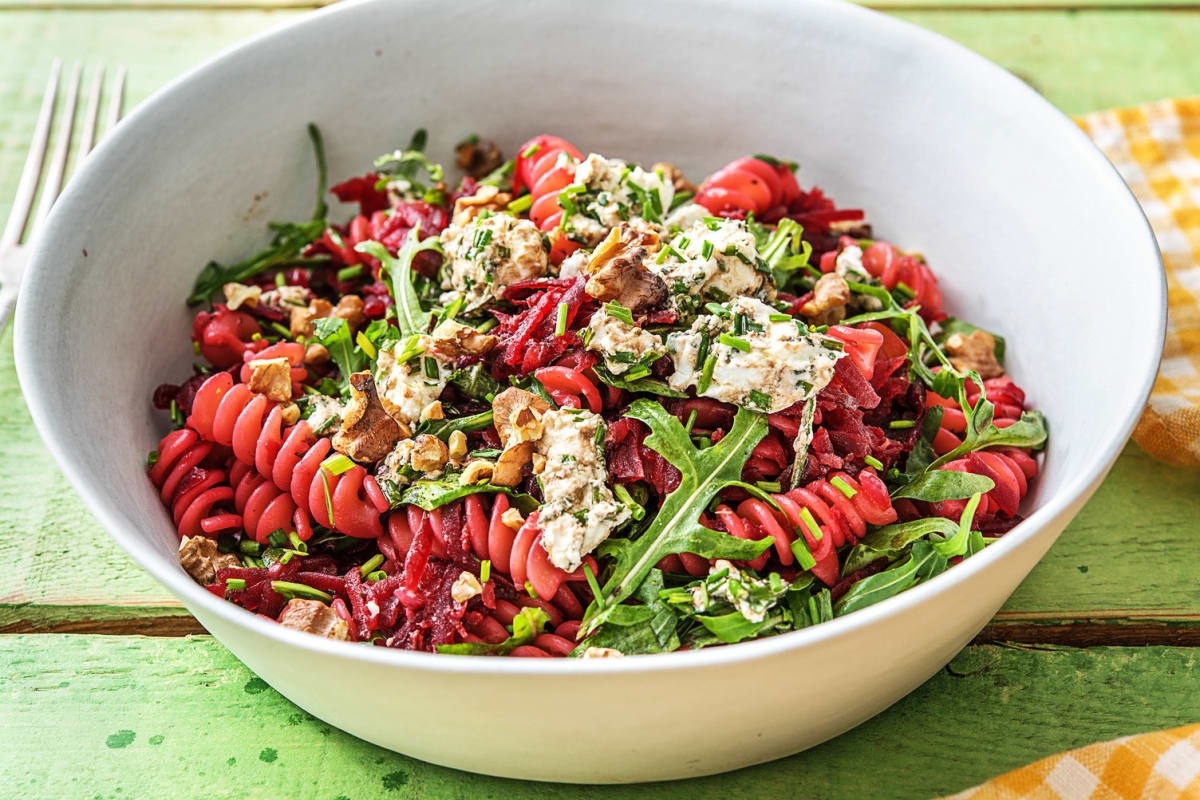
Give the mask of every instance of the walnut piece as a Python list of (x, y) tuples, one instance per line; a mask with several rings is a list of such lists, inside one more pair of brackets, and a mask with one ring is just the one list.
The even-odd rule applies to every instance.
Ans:
[(262, 296), (262, 287), (247, 285), (235, 282), (230, 282), (223, 285), (223, 293), (226, 299), (226, 305), (231, 310), (235, 310), (243, 306), (250, 308), (255, 308)]
[(285, 426), (290, 426), (294, 425), (299, 421), (301, 413), (298, 405), (294, 402), (290, 402), (281, 408), (282, 414), (282, 421)]
[(660, 305), (666, 301), (668, 292), (665, 282), (644, 264), (658, 248), (658, 234), (652, 231), (623, 223), (611, 231), (607, 238), (597, 247), (588, 263), (588, 271), (591, 275), (584, 290), (593, 297), (603, 302), (615, 301), (635, 312), (643, 311)]
[(318, 298), (309, 302), (308, 306), (290, 306), (289, 330), (292, 338), (297, 338), (301, 336), (311, 336), (314, 331), (314, 320), (332, 316), (334, 308), (327, 300)]
[(340, 298), (331, 315), (346, 320), (352, 334), (365, 323), (367, 318), (363, 310), (364, 304), (359, 295), (349, 294)]
[(831, 272), (821, 276), (815, 284), (812, 298), (801, 306), (800, 313), (813, 325), (832, 325), (845, 318), (846, 307), (852, 296), (848, 283), (841, 275)]
[(440, 353), (452, 358), (467, 356), (482, 356), (493, 348), (498, 341), (496, 336), (482, 333), (471, 327), (452, 320), (446, 320), (438, 325), (431, 334), (433, 348)]
[(504, 449), (497, 460), (491, 480), (493, 485), (513, 487), (520, 483), (522, 476), (522, 470), (525, 464), (529, 463), (534, 452), (535, 445), (534, 441), (520, 441)]
[(236, 555), (219, 553), (215, 540), (200, 536), (190, 538), (185, 536), (181, 541), (178, 553), (180, 564), (197, 582), (203, 585), (210, 585), (217, 581), (216, 574), (219, 569), (242, 566)]
[(954, 368), (964, 373), (974, 369), (984, 380), (1004, 375), (1004, 370), (997, 360), (995, 354), (996, 343), (994, 337), (985, 331), (977, 329), (968, 336), (960, 333), (953, 334), (945, 340), (945, 349)]
[(502, 445), (506, 448), (519, 443), (539, 439), (541, 435), (541, 416), (551, 410), (549, 403), (533, 394), (516, 387), (510, 387), (493, 398), (493, 422)]
[(697, 190), (696, 185), (687, 180), (680, 169), (672, 164), (665, 162), (657, 162), (651, 168), (652, 172), (661, 172), (665, 180), (669, 182), (673, 185), (675, 192), (691, 192), (694, 194)]
[(252, 392), (264, 395), (271, 401), (283, 403), (289, 402), (292, 398), (291, 366), (289, 360), (285, 357), (266, 359), (257, 359), (249, 362), (251, 373), (248, 385)]
[(450, 596), (456, 603), (464, 604), (474, 597), (482, 594), (482, 587), (475, 575), (464, 570), (451, 586)]
[(461, 474), (459, 480), (460, 486), (466, 486), (471, 485), (489, 480), (492, 476), (495, 465), (491, 462), (484, 459), (473, 459), (467, 465)]
[(357, 462), (375, 462), (385, 457), (402, 436), (400, 425), (383, 409), (371, 372), (363, 371), (350, 376), (351, 399), (342, 419), (341, 429), (331, 438), (334, 449), (345, 454)]
[(449, 457), (448, 447), (441, 439), (436, 436), (428, 434), (420, 434), (414, 440), (414, 446), (410, 458), (410, 462), (413, 469), (423, 472), (433, 472), (443, 469)]
[(583, 652), (582, 658), (618, 658), (625, 657), (623, 653), (617, 649), (604, 647), (589, 647)]
[(519, 509), (510, 506), (501, 516), (501, 521), (507, 526), (515, 530), (520, 529), (525, 520)]
[(297, 598), (289, 601), (278, 619), (279, 624), (297, 630), (336, 640), (347, 641), (349, 637), (348, 625), (330, 607), (318, 600)]
[(441, 401), (433, 401), (422, 410), (419, 419), (420, 423), (431, 420), (441, 420), (445, 418), (444, 410)]
[(466, 455), (468, 451), (468, 443), (466, 435), (461, 431), (455, 430), (449, 435), (448, 450), (448, 455), (453, 461), (458, 462), (462, 460)]
[(331, 357), (326, 347), (318, 343), (314, 343), (307, 346), (303, 360), (303, 363), (310, 366), (323, 364), (329, 362)]
[(478, 179), (483, 178), (500, 166), (503, 162), (502, 153), (494, 142), (476, 137), (471, 137), (459, 143), (456, 147), (456, 163), (458, 167), (472, 177)]
[(474, 195), (456, 199), (450, 225), (461, 227), (467, 225), (477, 217), (482, 210), (489, 210), (498, 212), (504, 209), (513, 198), (510, 194), (499, 191), (496, 186), (480, 186)]

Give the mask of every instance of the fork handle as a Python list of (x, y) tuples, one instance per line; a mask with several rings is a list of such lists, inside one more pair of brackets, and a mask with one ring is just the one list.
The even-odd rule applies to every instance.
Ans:
[(0, 333), (3, 333), (8, 322), (13, 314), (17, 297), (19, 287), (13, 281), (0, 286)]

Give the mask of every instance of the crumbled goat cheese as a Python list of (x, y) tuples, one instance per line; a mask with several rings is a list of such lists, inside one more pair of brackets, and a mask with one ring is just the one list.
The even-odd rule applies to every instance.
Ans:
[(638, 326), (629, 324), (608, 314), (602, 306), (592, 317), (587, 329), (587, 349), (600, 353), (604, 359), (606, 367), (615, 375), (623, 374), (639, 363), (646, 365), (667, 352), (665, 346), (660, 338)]
[(308, 291), (304, 286), (286, 285), (262, 293), (260, 300), (264, 304), (277, 307), (288, 306), (308, 306)]
[[(728, 304), (730, 319), (702, 314), (687, 331), (668, 335), (667, 347), (674, 359), (675, 371), (668, 380), (673, 389), (682, 390), (700, 382), (706, 364), (697, 362), (704, 339), (708, 339), (707, 360), (714, 359), (710, 384), (697, 394), (725, 402), (774, 413), (814, 396), (833, 379), (835, 362), (844, 355), (837, 340), (814, 333), (802, 333), (794, 320), (770, 321), (775, 309), (753, 298), (739, 297)], [(735, 337), (731, 332), (733, 317), (744, 313), (748, 329)], [(741, 341), (748, 350), (720, 341), (723, 334)]]
[(559, 266), (558, 278), (572, 278), (587, 274), (588, 271), (587, 266), (591, 254), (590, 251), (581, 250), (577, 250), (565, 259)]
[(467, 308), (473, 310), (493, 299), (499, 299), (507, 286), (518, 281), (540, 277), (548, 272), (548, 256), (541, 231), (530, 220), (519, 220), (507, 214), (493, 214), (487, 217), (479, 216), (463, 226), (451, 225), (441, 234), (441, 241), (446, 255), (441, 288), (448, 291), (441, 297), (445, 303), (460, 295), (465, 298)]
[[(674, 198), (674, 186), (655, 172), (647, 172), (639, 166), (630, 167), (626, 162), (592, 153), (575, 167), (573, 183), (564, 190), (570, 196), (575, 211), (566, 218), (566, 230), (569, 238), (588, 247), (595, 247), (611, 230), (622, 222), (637, 218), (661, 219)], [(644, 207), (644, 202), (657, 203), (658, 207), (652, 210)]]
[(685, 231), (691, 229), (696, 223), (701, 222), (710, 215), (708, 209), (696, 203), (689, 202), (681, 205), (667, 215), (663, 225), (667, 231)]
[[(381, 461), (376, 470), (376, 481), (389, 481), (399, 487), (408, 484), (414, 472), (411, 465), (412, 454), (415, 446), (414, 440), (410, 438), (400, 440), (391, 451)], [(433, 479), (440, 476), (440, 472), (435, 476), (424, 476)]]
[(331, 432), (345, 412), (346, 408), (344, 402), (337, 398), (316, 394), (307, 396), (308, 412), (307, 420), (310, 427), (313, 431)]
[(474, 574), (463, 570), (452, 585), (450, 594), (452, 599), (457, 603), (464, 604), (474, 597), (482, 594), (482, 587), (479, 581)]
[[(378, 351), (375, 379), (381, 402), (387, 412), (398, 421), (412, 426), (419, 420), (422, 410), (439, 398), (454, 370), (453, 364), (434, 349), (432, 336), (421, 334), (418, 339), (423, 350), (421, 354), (406, 361), (398, 361), (397, 356), (408, 344), (408, 340), (393, 342), (390, 347)], [(435, 374), (427, 374), (426, 369)]]
[(759, 623), (765, 619), (767, 611), (774, 602), (774, 596), (769, 591), (755, 592), (760, 598), (752, 597), (751, 588), (769, 589), (769, 581), (741, 572), (729, 561), (719, 558), (710, 568), (709, 576), (719, 574), (723, 569), (728, 571), (714, 586), (698, 586), (692, 589), (693, 607), (698, 612), (708, 612), (714, 599), (724, 601), (735, 608), (748, 622)]
[(568, 572), (579, 568), (584, 556), (592, 551), (618, 527), (629, 519), (630, 513), (625, 505), (617, 502), (607, 484), (608, 473), (600, 443), (603, 439), (602, 418), (590, 412), (561, 409), (548, 411), (542, 418), (544, 429), (537, 446), (538, 453), (545, 458), (545, 466), (539, 476), (545, 501), (539, 512), (538, 525), (542, 532), (542, 544), (553, 564)]
[(675, 308), (684, 313), (693, 310), (701, 299), (724, 301), (730, 298), (748, 295), (768, 300), (774, 297), (774, 284), (765, 266), (761, 269), (754, 237), (742, 220), (730, 220), (708, 223), (702, 220), (694, 223), (672, 240), (664, 255), (646, 264), (667, 284)]
[(863, 251), (858, 245), (851, 245), (846, 247), (837, 256), (835, 262), (835, 272), (848, 281), (863, 282), (869, 281), (871, 277), (863, 265)]

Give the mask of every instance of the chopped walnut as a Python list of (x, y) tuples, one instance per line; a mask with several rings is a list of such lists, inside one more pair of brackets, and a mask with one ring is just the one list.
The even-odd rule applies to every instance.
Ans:
[(832, 272), (822, 275), (816, 282), (813, 293), (813, 298), (801, 306), (800, 313), (813, 325), (832, 325), (845, 318), (847, 305), (852, 297), (848, 283), (841, 275)]
[(544, 400), (531, 393), (516, 387), (510, 387), (494, 397), (492, 405), (494, 424), (502, 445), (507, 447), (526, 441), (533, 441), (540, 438), (542, 430), (541, 416), (552, 409), (550, 405)]
[(625, 656), (620, 650), (614, 648), (600, 647), (588, 647), (584, 652), (582, 658), (620, 658)]
[(297, 598), (289, 601), (277, 620), (282, 626), (332, 639), (345, 641), (349, 640), (348, 625), (330, 607), (318, 600)]
[(546, 457), (540, 453), (534, 453), (532, 460), (532, 468), (535, 475), (541, 474), (546, 466)]
[(588, 271), (591, 276), (585, 286), (586, 293), (603, 302), (614, 301), (636, 312), (646, 310), (662, 304), (668, 297), (667, 286), (661, 278), (644, 264), (658, 248), (658, 236), (656, 232), (638, 228), (625, 222), (611, 231), (607, 238), (597, 247), (588, 263)]
[(235, 555), (220, 553), (214, 540), (203, 536), (191, 537), (184, 536), (180, 543), (178, 555), (181, 566), (201, 585), (210, 585), (217, 581), (217, 571), (224, 568), (240, 567), (241, 563)]
[(495, 465), (491, 462), (484, 459), (473, 459), (467, 465), (461, 474), (459, 480), (460, 486), (466, 486), (487, 481), (492, 477)]
[(996, 343), (994, 337), (985, 331), (977, 329), (968, 336), (957, 332), (945, 340), (945, 349), (954, 368), (963, 374), (974, 369), (984, 380), (1004, 375), (1004, 369), (996, 359), (995, 350)]
[(512, 199), (511, 195), (500, 191), (494, 186), (480, 186), (474, 195), (456, 199), (452, 216), (451, 225), (462, 227), (468, 224), (478, 216), (481, 211), (486, 210), (497, 212), (503, 210)]
[(534, 452), (535, 445), (534, 441), (522, 441), (505, 448), (497, 460), (491, 482), (495, 485), (513, 487), (520, 483), (524, 465), (529, 463)]
[(458, 167), (472, 177), (478, 179), (483, 178), (496, 169), (503, 163), (502, 153), (494, 142), (476, 137), (471, 137), (459, 143), (456, 147), (456, 163)]
[(367, 318), (363, 310), (364, 304), (359, 295), (349, 294), (341, 297), (338, 303), (334, 308), (332, 315), (346, 320), (352, 334), (365, 323)]
[(258, 305), (263, 293), (261, 287), (247, 285), (235, 282), (230, 282), (223, 285), (223, 293), (226, 299), (226, 305), (231, 310), (235, 310), (241, 307), (254, 308)]
[(482, 594), (482, 587), (477, 577), (473, 574), (463, 570), (452, 585), (450, 591), (451, 597), (457, 604), (464, 604), (474, 597)]
[(471, 327), (452, 320), (446, 320), (438, 325), (431, 334), (433, 348), (443, 355), (454, 358), (466, 356), (480, 356), (491, 350), (498, 341), (496, 336), (482, 333)]
[(313, 300), (306, 306), (291, 306), (289, 326), (291, 337), (310, 336), (314, 331), (314, 320), (332, 316), (334, 308), (332, 304), (326, 300), (318, 298)]
[(466, 455), (468, 451), (468, 443), (466, 435), (461, 431), (455, 430), (449, 435), (448, 450), (448, 455), (453, 461), (458, 462), (462, 460)]
[(501, 521), (507, 526), (515, 530), (519, 529), (523, 525), (525, 520), (519, 509), (510, 506), (501, 516)]
[(282, 414), (282, 421), (285, 426), (290, 426), (294, 425), (299, 421), (301, 414), (299, 406), (295, 402), (290, 402), (281, 408)]
[(291, 366), (289, 360), (285, 357), (266, 359), (257, 359), (249, 362), (251, 373), (248, 385), (252, 392), (264, 395), (271, 401), (284, 403), (289, 402), (292, 398)]
[(652, 165), (651, 172), (661, 172), (665, 180), (669, 182), (673, 185), (675, 192), (690, 192), (694, 194), (697, 190), (696, 185), (687, 180), (680, 169), (672, 164), (665, 162), (659, 162)]
[(332, 438), (333, 448), (358, 462), (374, 462), (385, 457), (402, 436), (400, 425), (385, 411), (380, 401), (375, 384), (370, 372), (365, 371), (350, 375), (351, 400), (342, 418), (341, 428)]
[(415, 439), (410, 462), (414, 470), (429, 473), (441, 470), (445, 465), (449, 457), (447, 445), (438, 437), (430, 434), (420, 434)]
[(433, 401), (422, 410), (419, 419), (420, 423), (431, 420), (441, 420), (445, 418), (444, 410), (441, 401)]
[(318, 343), (314, 343), (307, 346), (303, 360), (304, 364), (312, 366), (324, 364), (329, 362), (331, 357), (326, 347)]

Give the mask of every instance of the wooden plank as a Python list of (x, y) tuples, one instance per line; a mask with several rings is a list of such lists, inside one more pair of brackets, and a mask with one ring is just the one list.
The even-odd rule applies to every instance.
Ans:
[[(371, 746), (317, 720), (288, 703), (208, 637), (180, 639), (40, 635), (0, 637), (0, 661), (8, 666), (5, 692), (0, 693), (0, 725), (9, 734), (0, 765), (0, 778), (26, 796), (42, 798), (159, 797), (167, 786), (173, 796), (214, 798), (287, 797), (291, 800), (382, 797), (643, 798), (649, 786), (573, 787), (526, 783), (472, 775), (423, 763)], [(969, 648), (928, 683), (884, 713), (840, 738), (797, 756), (717, 777), (654, 785), (656, 799), (798, 796), (829, 798), (923, 798), (959, 790), (1043, 756), (1093, 741), (1191, 722), (1200, 717), (1200, 670), (1192, 650), (1168, 648), (1034, 649), (990, 646)], [(975, 729), (995, 734), (963, 740), (964, 719)], [(477, 720), (476, 724), (506, 726), (501, 721)]]

